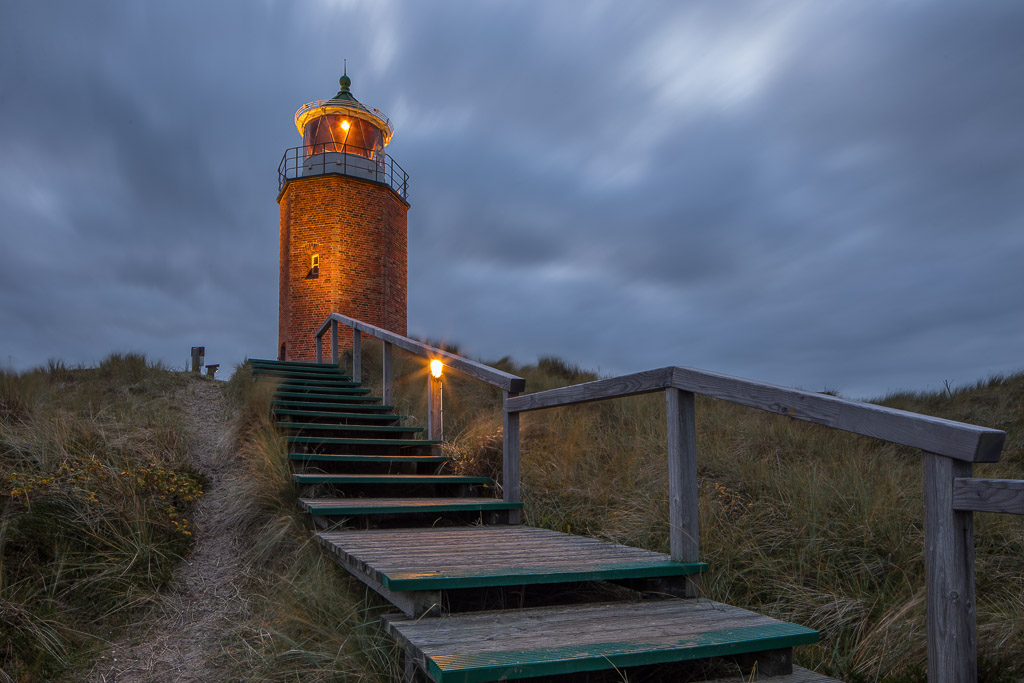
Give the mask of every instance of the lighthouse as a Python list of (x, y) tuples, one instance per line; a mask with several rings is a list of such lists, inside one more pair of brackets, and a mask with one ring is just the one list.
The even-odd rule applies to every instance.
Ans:
[[(280, 207), (279, 360), (315, 360), (314, 333), (330, 313), (340, 313), (405, 336), (407, 329), (407, 243), (408, 175), (385, 151), (395, 130), (386, 115), (359, 102), (351, 92), (351, 80), (346, 74), (339, 79), (340, 89), (332, 99), (309, 102), (296, 111), (294, 121), (303, 145), (286, 150), (279, 167), (279, 190), (277, 200)], [(338, 346), (347, 346), (351, 343), (343, 336)]]

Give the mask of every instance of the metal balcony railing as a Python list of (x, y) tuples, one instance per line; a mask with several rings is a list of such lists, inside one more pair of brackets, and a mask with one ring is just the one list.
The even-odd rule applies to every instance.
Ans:
[(373, 150), (332, 142), (290, 148), (286, 150), (279, 165), (279, 192), (283, 191), (286, 183), (297, 178), (328, 174), (338, 174), (378, 182), (386, 185), (398, 194), (403, 200), (408, 201), (408, 175), (392, 157), (379, 150)]

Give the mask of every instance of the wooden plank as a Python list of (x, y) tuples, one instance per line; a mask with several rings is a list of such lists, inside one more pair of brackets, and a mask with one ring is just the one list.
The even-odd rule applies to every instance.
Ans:
[(330, 437), (315, 437), (285, 436), (286, 441), (290, 443), (306, 443), (352, 445), (370, 445), (393, 446), (409, 447), (439, 445), (436, 441), (408, 439), (386, 439)]
[(413, 340), (389, 331), (337, 313), (332, 313), (316, 333), (320, 335), (332, 319), (349, 326), (354, 329), (389, 342), (395, 346), (425, 358), (438, 358), (448, 366), (470, 376), (508, 391), (521, 392), (526, 387), (524, 379), (457, 355)]
[(348, 413), (344, 412), (319, 411), (309, 410), (275, 408), (274, 412), (279, 416), (314, 417), (328, 417), (340, 419), (347, 419), (369, 421), (379, 421), (387, 423), (395, 422), (401, 420), (404, 416), (395, 414), (387, 414), (355, 412)]
[(667, 600), (637, 603), (605, 603), (460, 614), (429, 620), (387, 619), (386, 629), (404, 646), (418, 653), (436, 681), (463, 683), (543, 676), (706, 658), (790, 647), (817, 641), (818, 635), (812, 630), (706, 600)]
[(974, 546), (972, 513), (953, 509), (953, 479), (970, 477), (972, 464), (930, 453), (922, 455), (923, 471), (925, 550), (927, 597), (928, 673), (930, 683), (971, 683), (977, 680), (977, 647), (974, 582)]
[(443, 413), (442, 392), (443, 390), (441, 378), (435, 378), (432, 374), (428, 374), (428, 438), (439, 441), (443, 441)]
[(432, 590), (676, 576), (690, 575), (706, 570), (706, 564), (674, 562), (664, 554), (579, 536), (529, 527), (496, 526), (478, 528), (387, 530), (319, 534), (322, 542), (329, 543), (391, 590)]
[[(353, 335), (352, 344), (352, 376), (354, 381), (361, 383), (362, 353), (361, 348), (361, 333), (356, 327), (351, 330)], [(338, 321), (331, 321), (336, 324)]]
[(379, 432), (395, 432), (400, 433), (405, 432), (416, 433), (424, 431), (422, 427), (410, 427), (399, 425), (374, 425), (315, 423), (291, 422), (277, 422), (276, 425), (279, 429), (321, 431)]
[(1009, 514), (1024, 515), (1024, 480), (965, 478), (955, 478), (953, 484), (953, 510), (992, 512)]
[[(273, 400), (271, 406), (294, 406), (320, 408), (331, 408), (344, 411), (356, 409), (360, 411), (383, 411), (385, 412), (394, 410), (394, 406), (388, 405), (357, 403), (350, 404), (330, 402), (315, 402), (292, 400)], [(364, 399), (367, 400), (377, 400), (375, 399)]]
[(646, 393), (665, 389), (671, 386), (673, 368), (669, 367), (600, 380), (529, 394), (507, 399), (505, 407), (507, 411), (523, 412), (559, 406), (577, 404)]
[(452, 459), (446, 456), (360, 456), (340, 455), (321, 453), (291, 453), (287, 455), (289, 460), (333, 463), (445, 463)]
[(521, 508), (522, 504), (513, 504), (494, 499), (480, 498), (408, 498), (404, 499), (336, 498), (316, 498), (312, 499), (300, 499), (300, 504), (310, 513), (316, 515), (357, 515), (380, 514), (409, 514), (427, 512), (499, 511)]
[(526, 411), (644, 393), (673, 386), (679, 389), (764, 410), (815, 423), (916, 448), (970, 462), (997, 462), (1006, 437), (1002, 431), (884, 407), (685, 367), (667, 367), (518, 397), (507, 402), (506, 410)]
[(328, 483), (337, 484), (480, 484), (492, 483), (488, 477), (465, 476), (459, 475), (422, 475), (400, 474), (334, 474), (298, 473), (292, 475), (293, 481), (300, 484)]
[[(699, 530), (696, 428), (694, 394), (671, 387), (666, 390), (669, 498), (670, 546), (671, 559), (678, 562), (694, 563), (699, 561)], [(698, 597), (699, 585), (694, 581), (688, 581), (686, 592), (687, 597)]]
[(390, 342), (384, 341), (382, 355), (382, 399), (384, 403), (389, 404), (393, 403), (393, 347)]
[[(502, 481), (503, 493), (503, 499), (507, 502), (521, 502), (520, 448), (520, 416), (518, 412), (512, 412), (508, 410), (508, 403), (518, 395), (514, 392), (506, 391), (504, 395), (503, 428), (503, 477)], [(522, 521), (522, 515), (518, 510), (509, 514), (509, 522), (516, 525)]]

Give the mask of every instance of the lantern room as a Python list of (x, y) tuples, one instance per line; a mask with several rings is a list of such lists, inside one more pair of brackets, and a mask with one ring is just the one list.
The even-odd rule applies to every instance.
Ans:
[(351, 79), (345, 74), (339, 80), (340, 90), (332, 99), (314, 101), (303, 106), (295, 113), (295, 125), (303, 140), (301, 170), (302, 176), (334, 172), (375, 180), (386, 163), (384, 149), (389, 143), (393, 133), (392, 123), (378, 110), (369, 108), (358, 101), (351, 93)]

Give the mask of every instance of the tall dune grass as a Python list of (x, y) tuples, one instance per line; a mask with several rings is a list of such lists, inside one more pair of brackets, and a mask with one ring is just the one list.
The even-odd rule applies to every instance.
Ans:
[(201, 480), (188, 463), (187, 431), (170, 397), (176, 387), (190, 380), (147, 363), (143, 355), (115, 353), (94, 369), (70, 368), (56, 361), (29, 373), (0, 372), (0, 679), (48, 680), (75, 669), (103, 644), (104, 638), (127, 620), (133, 609), (149, 602), (170, 579), (174, 566), (190, 546), (192, 505), (202, 493)]

